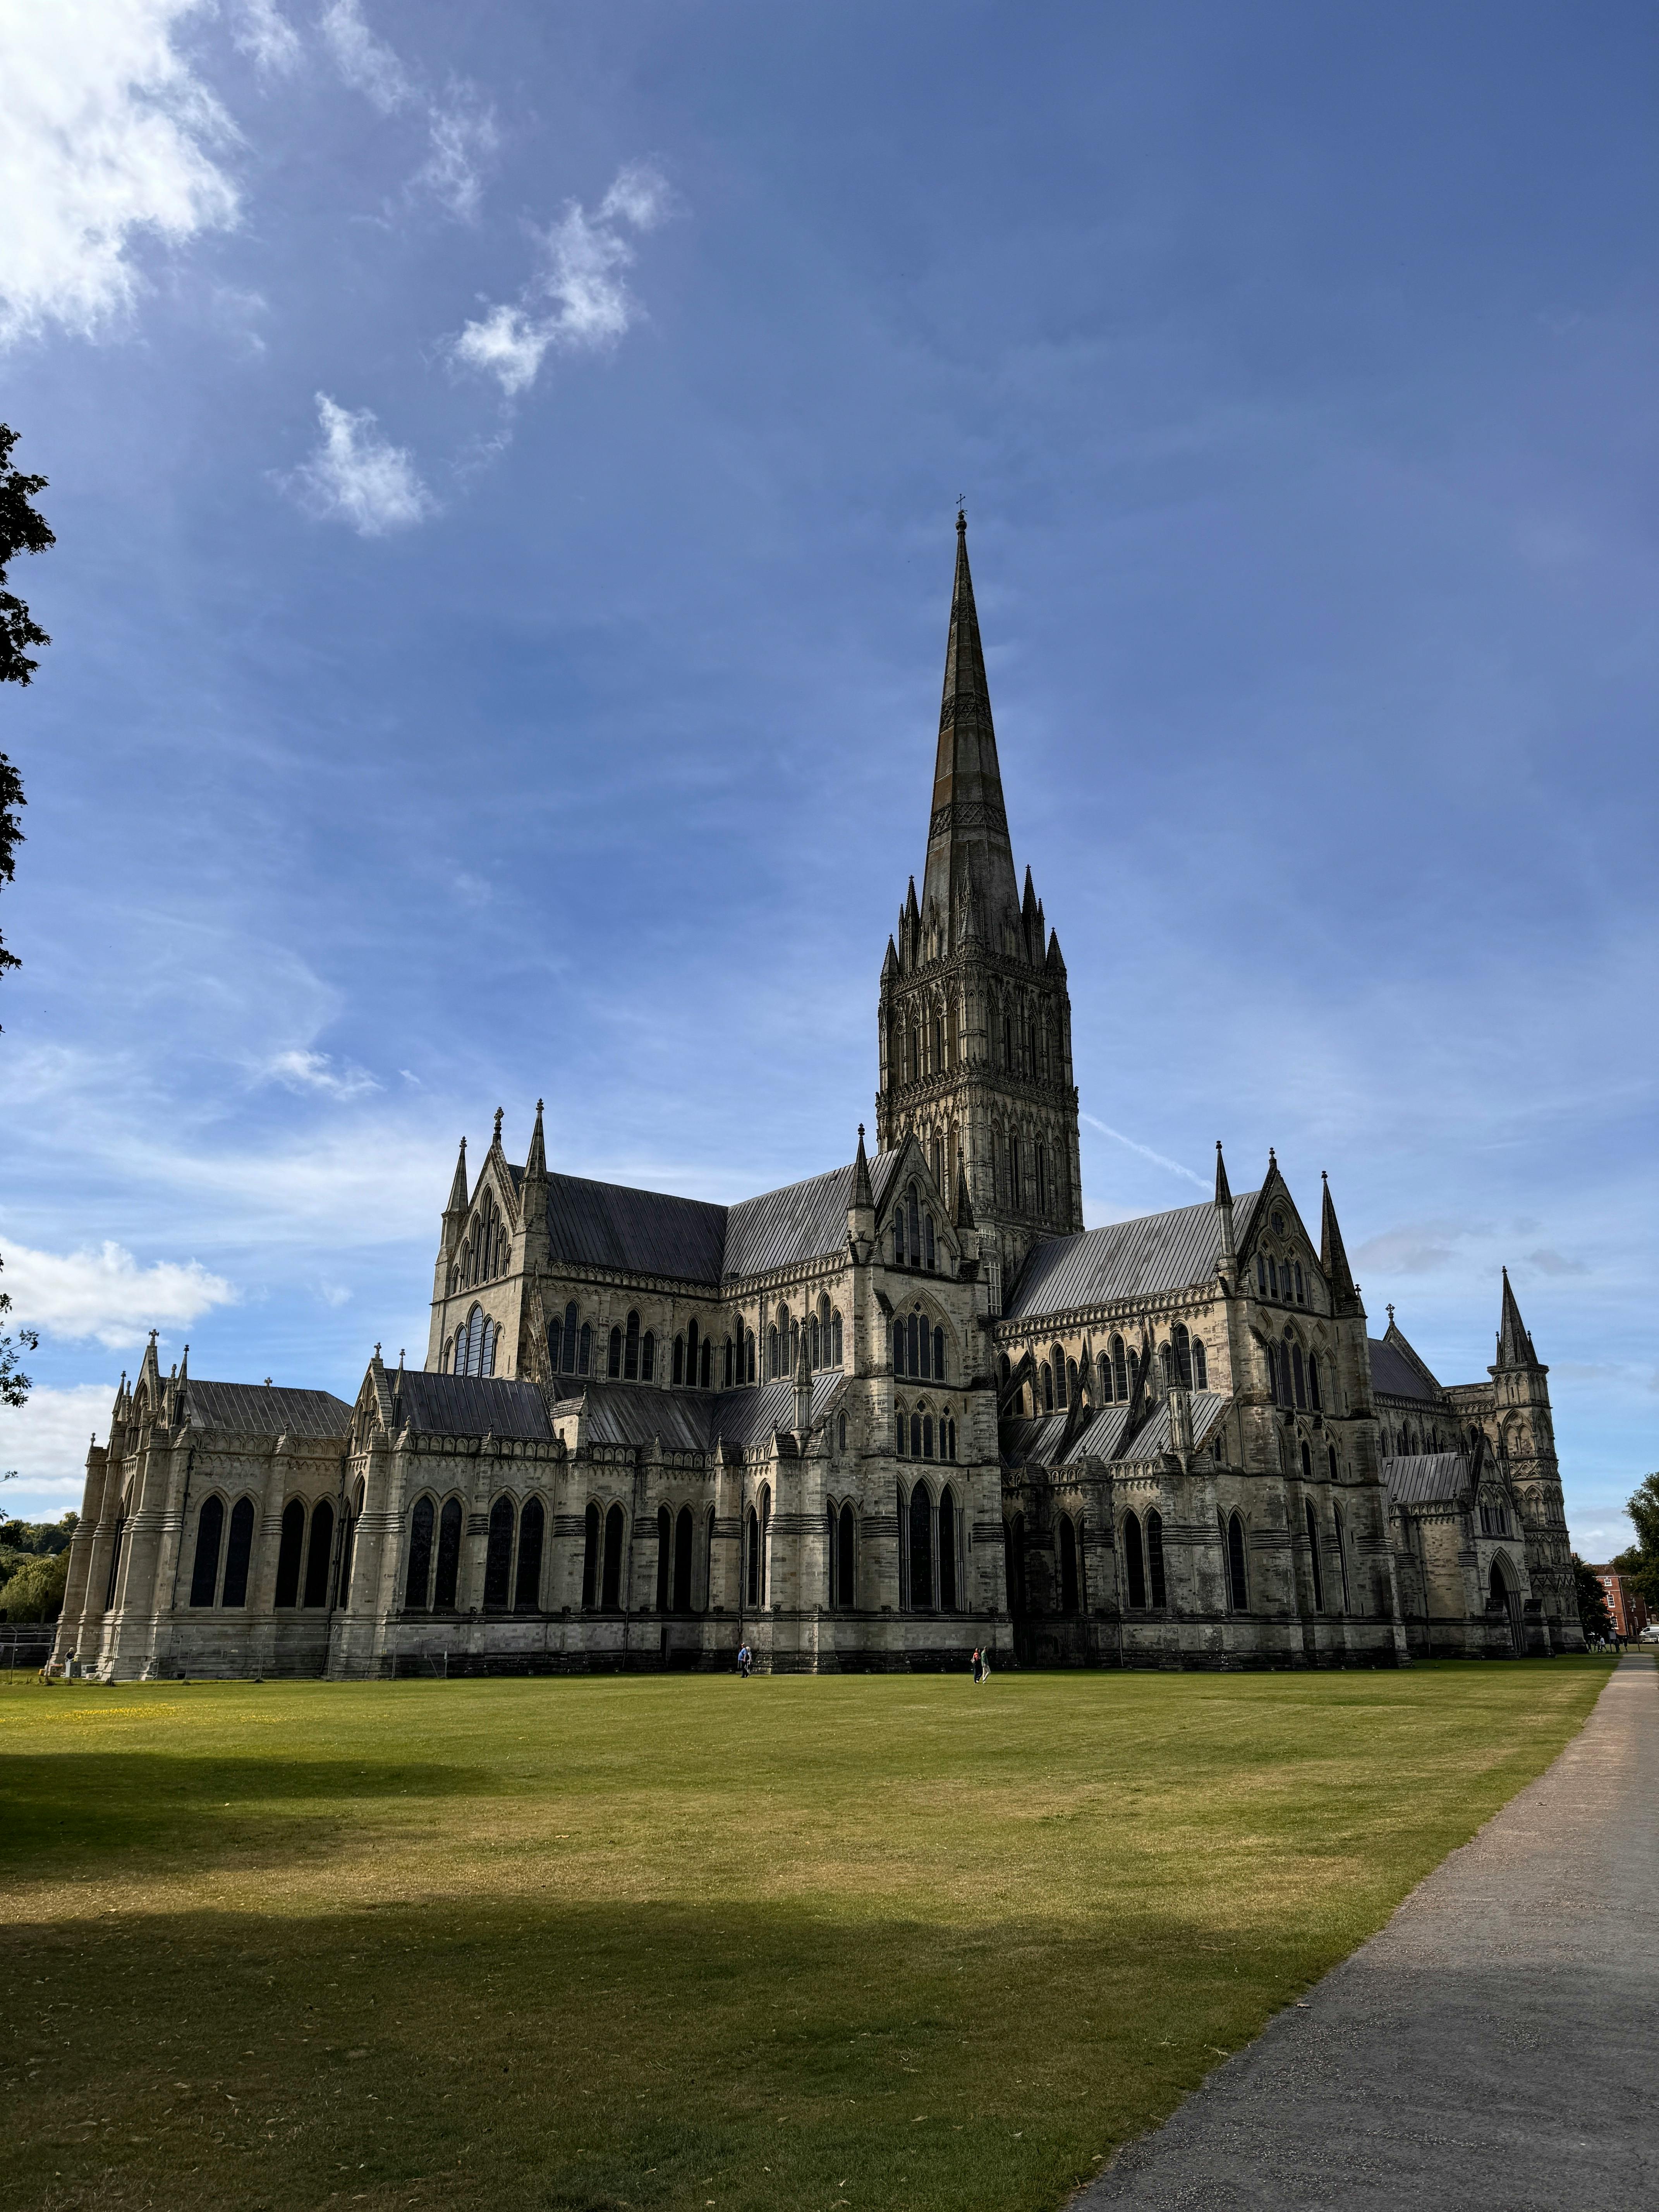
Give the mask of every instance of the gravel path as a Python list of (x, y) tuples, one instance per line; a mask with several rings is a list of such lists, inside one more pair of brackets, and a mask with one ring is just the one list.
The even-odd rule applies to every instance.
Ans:
[(1584, 1727), (1549, 1769), (1427, 1877), (1378, 1934), (1216, 2072), (1158, 2132), (1129, 2148), (1073, 2204), (1072, 2212), (1273, 2209), (1276, 2212), (1393, 2212), (1393, 2208), (1478, 2207), (1487, 2212), (1582, 2212), (1659, 2202), (1659, 1676), (1650, 1656), (1626, 1656)]

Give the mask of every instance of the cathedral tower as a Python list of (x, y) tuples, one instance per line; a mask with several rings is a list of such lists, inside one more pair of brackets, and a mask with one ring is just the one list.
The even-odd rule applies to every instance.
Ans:
[(963, 516), (958, 514), (955, 577), (922, 893), (919, 902), (914, 877), (882, 969), (879, 1010), (880, 1085), (877, 1103), (878, 1144), (890, 1151), (914, 1130), (947, 1197), (962, 1167), (980, 1231), (994, 1313), (1034, 1242), (1083, 1231), (1077, 1095), (1073, 1079), (1070, 1005), (1064, 961), (1027, 871), (1021, 896), (1009, 836)]

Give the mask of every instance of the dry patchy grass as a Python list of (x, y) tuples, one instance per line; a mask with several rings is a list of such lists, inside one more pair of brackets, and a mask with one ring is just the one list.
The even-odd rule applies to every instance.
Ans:
[(1409, 1887), (1554, 1756), (1589, 1711), (1607, 1666), (1566, 1661), (1327, 1676), (1000, 1675), (979, 1692), (963, 1678), (644, 1678), (438, 1683), (20, 1688), (0, 1698), (12, 2129), (0, 2206), (70, 2208), (526, 2207), (1024, 2212), (1053, 2206), (1121, 2142), (1157, 2123), (1208, 2069), (1377, 1926)]

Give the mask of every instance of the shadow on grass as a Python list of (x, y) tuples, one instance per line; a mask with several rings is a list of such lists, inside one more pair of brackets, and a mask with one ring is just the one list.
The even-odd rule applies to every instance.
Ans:
[(1325, 1927), (1323, 1950), (1282, 1923), (1216, 1937), (1164, 1915), (1113, 1923), (1021, 1916), (967, 1929), (845, 1908), (836, 1917), (769, 1902), (694, 1908), (631, 1901), (574, 1906), (546, 1896), (390, 1905), (311, 1918), (252, 1914), (119, 1915), (70, 1929), (19, 1928), (3, 1942), (12, 1981), (33, 2000), (0, 2206), (252, 2208), (319, 2204), (335, 2192), (374, 2205), (520, 2205), (595, 2212), (624, 2206), (771, 2212), (778, 2206), (912, 2206), (921, 2212), (1009, 2212), (1054, 2205), (1121, 2142), (1157, 2123), (1206, 2070), (1353, 1940)]
[[(489, 1795), (499, 1778), (488, 1770), (437, 1762), (172, 1755), (112, 1750), (9, 1753), (5, 1761), (5, 1820), (0, 1826), (0, 1863), (38, 1874), (65, 1872), (64, 1855), (185, 1848), (193, 1866), (212, 1857), (218, 1844), (240, 1849), (247, 1840), (241, 1817), (258, 1808), (262, 1832), (270, 1835), (271, 1808), (290, 1806), (301, 1820), (315, 1808), (347, 1808), (362, 1801)], [(41, 1861), (47, 1851), (55, 1856), (55, 1870)]]

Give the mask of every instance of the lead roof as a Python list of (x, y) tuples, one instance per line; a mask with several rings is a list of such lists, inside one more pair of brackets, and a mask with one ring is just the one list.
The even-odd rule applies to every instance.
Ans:
[(351, 1427), (352, 1408), (327, 1391), (217, 1382), (191, 1376), (180, 1386), (183, 1421), (191, 1427), (243, 1435), (344, 1439)]
[[(716, 1290), (726, 1276), (747, 1276), (793, 1267), (842, 1251), (845, 1245), (854, 1163), (729, 1206), (555, 1173), (547, 1176), (549, 1253), (555, 1265), (560, 1261), (705, 1285)], [(900, 1153), (885, 1152), (868, 1162), (874, 1199), (879, 1207), (897, 1167)]]
[(1463, 1452), (1442, 1452), (1386, 1458), (1380, 1462), (1382, 1477), (1393, 1504), (1402, 1505), (1445, 1501), (1462, 1502), (1469, 1489), (1470, 1462)]
[[(1170, 1212), (1119, 1222), (1074, 1237), (1045, 1239), (1034, 1247), (1004, 1304), (1004, 1317), (1012, 1320), (1133, 1297), (1160, 1294), (1212, 1281), (1220, 1243), (1219, 1223), (1214, 1201), (1207, 1200)], [(1261, 1193), (1243, 1193), (1234, 1200), (1235, 1238), (1242, 1250)]]
[(1430, 1389), (1419, 1370), (1399, 1348), (1384, 1339), (1368, 1339), (1373, 1391), (1392, 1397), (1414, 1401), (1437, 1411), (1441, 1410), (1437, 1398)]
[[(1121, 1403), (1085, 1412), (1086, 1419), (1066, 1440), (1074, 1416), (1062, 1411), (1035, 1419), (1003, 1419), (1000, 1425), (1000, 1456), (1006, 1467), (1060, 1466), (1092, 1458), (1131, 1464), (1157, 1458), (1171, 1449), (1169, 1401), (1159, 1401), (1133, 1434), (1128, 1434), (1129, 1406)], [(1206, 1391), (1193, 1391), (1191, 1399), (1194, 1449), (1202, 1446), (1221, 1419), (1230, 1401), (1224, 1395)]]

